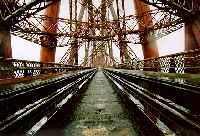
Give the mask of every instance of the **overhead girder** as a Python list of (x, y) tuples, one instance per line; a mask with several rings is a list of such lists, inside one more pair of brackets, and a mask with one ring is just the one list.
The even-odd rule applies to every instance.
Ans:
[[(105, 60), (102, 59), (105, 59), (105, 53), (104, 53), (106, 49), (106, 42), (102, 40), (103, 41), (98, 41), (101, 43), (97, 44), (95, 43), (96, 44), (92, 47), (94, 48), (93, 51), (94, 53), (94, 49), (99, 48), (102, 50), (99, 50), (97, 54), (93, 54), (93, 57), (92, 55), (93, 59), (92, 61), (95, 65), (95, 63), (99, 65), (101, 64), (105, 64), (106, 63)], [(106, 19), (107, 7), (107, 2), (106, 4), (105, 0), (101, 0), (101, 3), (99, 7), (100, 12), (99, 15), (100, 13), (99, 17), (100, 21), (99, 23), (104, 24), (106, 23)], [(100, 37), (103, 36), (107, 35), (106, 34), (106, 28), (104, 27), (100, 27)], [(98, 47), (99, 46), (101, 47)]]
[(21, 21), (25, 19), (30, 17), (31, 16), (44, 9), (50, 5), (55, 1), (60, 1), (58, 0), (36, 0), (28, 1), (22, 0), (24, 1), (16, 0), (9, 0), (5, 1), (1, 1), (0, 4), (0, 15), (1, 13), (0, 20), (0, 24), (5, 24), (10, 26), (11, 27)]
[[(92, 25), (88, 25), (88, 29), (89, 28), (85, 33), (89, 33), (91, 32), (93, 36), (95, 34), (95, 30), (93, 29), (94, 17), (94, 6), (92, 2), (92, 0), (82, 0), (81, 3), (81, 7), (80, 12), (78, 17), (78, 21), (81, 21), (83, 19), (84, 11), (85, 11), (87, 7), (88, 9), (88, 16), (89, 14), (88, 22)], [(68, 59), (70, 60), (69, 63), (73, 63), (74, 61), (73, 62), (73, 57), (75, 57), (75, 61), (77, 65), (78, 63), (78, 50), (77, 47), (79, 46), (74, 44), (74, 43), (78, 43), (79, 42), (74, 42), (72, 49), (71, 47), (71, 52), (69, 57)], [(77, 32), (77, 29), (82, 29), (80, 23), (76, 23), (75, 26), (76, 26), (75, 35), (75, 36), (71, 37), (75, 39), (73, 41), (77, 41), (78, 35), (79, 35), (81, 34)], [(85, 55), (88, 55), (88, 53), (85, 53)], [(74, 11), (75, 13), (78, 11)], [(70, 20), (72, 21), (72, 17)], [(77, 4), (74, 5), (77, 6)], [(72, 8), (74, 7), (69, 7)], [(95, 45), (94, 43), (93, 46)], [(86, 50), (87, 51), (90, 49)], [(76, 20), (75, 18), (74, 20)], [(93, 48), (95, 48), (94, 46)], [(77, 55), (74, 55), (75, 54)]]
[(200, 15), (200, 1), (198, 0), (141, 0), (156, 7), (160, 9), (180, 17), (184, 20), (185, 30), (185, 51), (197, 49), (199, 49), (200, 47), (199, 35), (200, 35), (199, 31), (200, 21), (199, 17)]
[[(115, 37), (118, 33), (117, 21), (106, 21), (106, 23), (101, 23), (95, 24), (92, 22), (79, 22), (78, 20), (79, 28), (75, 31), (71, 32), (69, 28), (70, 26), (70, 20), (61, 18), (58, 18), (58, 28), (57, 33), (49, 33), (56, 36), (58, 41), (61, 41), (65, 38), (65, 43), (58, 43), (57, 47), (58, 46), (66, 46), (71, 41), (67, 42), (66, 41), (67, 40), (71, 39), (66, 37), (72, 37), (76, 35), (77, 37), (78, 38), (96, 40), (100, 40), (106, 37), (109, 38)], [(153, 26), (147, 26), (146, 30), (155, 32), (155, 38), (159, 38), (170, 33), (179, 29), (183, 26), (182, 22), (184, 21), (181, 18), (174, 16), (166, 12), (163, 12), (159, 10), (153, 10), (149, 13), (151, 14), (153, 18), (152, 18), (154, 23)], [(52, 27), (53, 26), (49, 26), (49, 28), (43, 28), (43, 25), (40, 23), (45, 20), (49, 18), (50, 17), (44, 16), (34, 16), (30, 19), (27, 19), (15, 25), (15, 30), (11, 31), (13, 34), (33, 42), (40, 44), (41, 41), (39, 39), (40, 36), (50, 34), (48, 33), (41, 30), (43, 29), (51, 29)], [(141, 17), (139, 16), (127, 16), (125, 19), (126, 27), (126, 31), (121, 32), (126, 34), (129, 35), (137, 35), (144, 32), (145, 31), (137, 28), (137, 27), (139, 23), (142, 24), (144, 23), (137, 20)], [(95, 36), (93, 32), (93, 34), (89, 32), (91, 28), (91, 24), (94, 28), (100, 29), (98, 28), (104, 27), (108, 32), (109, 30), (109, 35), (104, 36), (100, 37), (101, 36)], [(139, 39), (135, 39), (134, 43), (139, 43)], [(156, 18), (153, 16), (158, 16), (156, 15), (160, 15), (160, 18)], [(122, 21), (122, 18), (120, 18), (119, 21)], [(73, 23), (77, 23), (74, 20)]]
[[(94, 1), (90, 0), (88, 2), (88, 23), (90, 23), (92, 24), (87, 27), (91, 30), (89, 30), (85, 33), (88, 33), (92, 35), (95, 35), (95, 29), (94, 25), (95, 23), (95, 19), (96, 15), (95, 10), (98, 10), (93, 8), (96, 8), (93, 6), (93, 2)], [(84, 56), (85, 63), (89, 63), (85, 61), (87, 60), (88, 61), (89, 61), (88, 56), (90, 56), (89, 52), (90, 48), (91, 49), (93, 53), (96, 48), (96, 41), (94, 41), (89, 38), (87, 39), (88, 41), (88, 45), (91, 44), (91, 46), (87, 46), (88, 49), (85, 51), (89, 51), (87, 52), (85, 54), (85, 58)], [(92, 54), (91, 59), (92, 64), (94, 61), (94, 57), (92, 53), (91, 56)]]
[(170, 13), (184, 18), (186, 17), (190, 17), (194, 15), (199, 15), (200, 13), (200, 1), (198, 0), (140, 0), (143, 1), (148, 4), (152, 5), (158, 8), (158, 9), (165, 10), (165, 11)]
[(54, 0), (34, 0), (30, 1), (24, 0), (4, 0), (0, 2), (0, 57), (7, 58), (12, 58), (11, 38), (10, 30), (11, 31), (13, 31), (13, 26), (18, 23), (21, 22), (26, 19), (40, 11), (44, 9), (53, 3)]
[[(91, 63), (96, 63), (100, 60), (97, 59), (100, 54), (101, 55), (104, 55), (99, 58), (104, 58), (106, 57), (104, 53), (107, 47), (105, 43), (108, 41), (103, 40), (103, 36), (104, 38), (106, 34), (107, 36), (107, 31), (106, 27), (99, 26), (99, 24), (106, 24), (107, 20), (106, 16), (107, 10), (108, 9), (110, 5), (112, 5), (113, 0), (107, 0), (109, 1), (102, 0), (99, 7), (94, 7), (92, 1), (93, 0), (88, 0), (88, 6), (87, 4), (88, 12), (88, 30), (85, 31), (86, 36), (85, 36), (89, 45), (90, 42), (90, 46), (87, 46), (86, 53), (85, 52), (85, 57), (84, 61), (86, 65), (86, 60), (89, 61), (91, 61)], [(100, 45), (101, 49), (102, 50), (98, 50), (98, 52), (98, 54), (94, 54), (93, 52), (97, 51), (96, 49), (99, 48)], [(100, 35), (97, 36), (95, 32), (97, 30), (101, 31), (100, 32)], [(88, 54), (89, 48), (91, 48), (92, 52), (92, 54)], [(88, 59), (88, 56), (91, 56), (91, 59)], [(100, 42), (101, 44), (98, 43)]]
[[(84, 61), (81, 65), (82, 66), (94, 66), (96, 64), (101, 65), (99, 64), (104, 62), (103, 61), (105, 61), (105, 62), (104, 66), (111, 66), (119, 63), (119, 61), (111, 55), (110, 54), (109, 52), (106, 52), (106, 50), (102, 50), (102, 48), (101, 43), (97, 42), (97, 44), (96, 49), (95, 47), (87, 58), (84, 58), (88, 61)], [(99, 53), (100, 52), (101, 52), (103, 53), (105, 58), (103, 59), (103, 60), (100, 60), (103, 62), (96, 61), (97, 62), (93, 62), (94, 56), (95, 58), (96, 59)], [(107, 59), (105, 60), (104, 59)]]
[[(88, 13), (91, 18), (93, 15), (91, 16), (92, 12), (93, 12), (90, 5), (92, 5), (92, 0), (82, 0), (81, 3), (81, 8), (79, 14), (77, 14), (77, 0), (71, 0), (69, 1), (70, 11), (70, 32), (76, 32), (72, 35), (70, 35), (70, 40), (73, 41), (69, 43), (71, 47), (70, 46), (69, 55), (66, 54), (62, 57), (61, 62), (63, 61), (68, 64), (77, 65), (78, 65), (78, 50), (80, 45), (77, 45), (81, 42), (78, 42), (78, 36), (77, 29), (83, 29), (81, 27), (82, 22), (81, 22), (83, 18), (84, 12), (86, 10), (86, 6), (89, 10), (88, 9)], [(72, 31), (72, 26), (75, 26), (73, 30)], [(87, 53), (86, 54), (87, 56)]]
[[(100, 52), (102, 51), (105, 58), (107, 64), (107, 56), (112, 56), (112, 49), (107, 42), (108, 41), (119, 43), (118, 35), (120, 34), (123, 36), (127, 35), (126, 39), (122, 38), (121, 42), (131, 41), (132, 43), (141, 44), (146, 38), (144, 33), (149, 33), (155, 35), (155, 39), (159, 38), (175, 31), (183, 26), (184, 19), (182, 17), (178, 17), (177, 14), (170, 14), (170, 12), (163, 10), (151, 10), (146, 14), (151, 14), (152, 18), (152, 24), (142, 21), (141, 21), (145, 14), (140, 15), (128, 16), (123, 16), (123, 13), (117, 15), (113, 6), (113, 0), (102, 0), (99, 7), (95, 7), (92, 2), (92, 0), (79, 0), (81, 7), (79, 14), (71, 11), (74, 15), (67, 19), (57, 17), (53, 17), (38, 15), (34, 15), (34, 13), (27, 16), (31, 18), (24, 18), (20, 21), (16, 23), (12, 26), (11, 32), (15, 35), (19, 36), (23, 38), (36, 43), (41, 44), (40, 36), (49, 36), (53, 37), (57, 40), (57, 44), (53, 44), (49, 43), (48, 46), (49, 47), (55, 48), (55, 46), (68, 46), (73, 45), (77, 42), (77, 46), (72, 46), (70, 47), (67, 55), (62, 59), (66, 59), (62, 62), (73, 64), (77, 64), (78, 60), (71, 59), (77, 55), (79, 49), (83, 43), (92, 43), (87, 45), (86, 54), (84, 63), (91, 61), (88, 63), (94, 63), (88, 58), (92, 57), (90, 52), (92, 47), (94, 49), (92, 52), (94, 56), (94, 52)], [(46, 20), (54, 19), (58, 21), (47, 27), (43, 26), (42, 22)], [(127, 59), (135, 57), (127, 43), (127, 54), (128, 55)], [(82, 21), (86, 8), (88, 11), (88, 21)], [(106, 18), (106, 14), (109, 9), (113, 19), (113, 20)], [(52, 30), (56, 24), (57, 30), (52, 32)], [(108, 47), (110, 52), (103, 53)], [(76, 8), (77, 5), (73, 5), (72, 8)], [(120, 29), (118, 23), (122, 25)], [(50, 0), (46, 3), (51, 3), (51, 0)], [(161, 17), (157, 18), (158, 14)], [(100, 34), (97, 34), (99, 30)], [(104, 50), (102, 47), (105, 46)], [(138, 26), (143, 26), (139, 28)], [(123, 10), (119, 11), (123, 12)], [(99, 44), (102, 43), (102, 45)]]
[[(38, 35), (44, 35), (48, 33), (41, 31), (41, 28), (38, 26), (41, 26), (41, 24), (37, 24), (41, 22), (41, 20), (44, 20), (48, 17), (43, 16), (41, 17), (37, 17), (29, 20), (27, 19), (24, 21), (20, 23), (16, 24), (14, 29), (12, 32), (16, 35), (21, 36), (21, 37), (34, 42), (40, 44), (39, 37)], [(147, 29), (152, 30), (158, 30), (156, 36), (158, 38), (162, 36), (172, 32), (182, 27), (184, 25), (180, 25), (180, 24), (182, 20), (175, 17), (176, 16), (171, 15), (166, 12), (160, 13), (162, 14), (166, 14), (161, 16), (164, 17), (159, 20), (155, 20), (155, 26), (151, 28), (150, 27)], [(78, 32), (79, 30), (76, 32), (71, 32), (66, 30), (69, 24), (67, 23), (71, 22), (66, 20), (68, 19), (59, 19), (58, 25), (60, 26), (63, 24), (62, 28), (65, 28), (63, 29), (59, 29), (57, 34), (53, 34), (51, 35), (56, 35), (58, 39), (63, 39), (63, 37), (72, 37), (75, 33), (79, 33), (79, 38), (84, 38), (88, 36), (88, 31), (86, 27), (90, 25), (88, 24), (86, 24), (83, 30), (82, 31), (81, 29), (82, 33)], [(127, 30), (126, 33), (130, 34), (139, 33), (135, 30), (134, 26), (136, 25), (129, 26), (127, 20), (127, 27), (131, 28)], [(131, 18), (127, 17), (131, 22), (131, 20), (135, 22), (133, 22), (134, 25), (136, 21), (135, 21), (134, 17)], [(168, 28), (167, 31), (162, 31), (163, 28)], [(110, 9), (112, 12), (112, 4), (110, 4)], [(152, 15), (153, 16), (157, 14), (157, 13), (153, 12), (155, 13), (151, 13)], [(63, 46), (67, 44), (61, 44), (63, 45), (58, 44), (58, 46)], [(111, 29), (116, 29), (113, 25)], [(116, 19), (116, 15), (113, 15), (113, 19), (115, 17)], [(89, 39), (96, 39), (96, 38), (92, 37)], [(114, 2), (112, 1), (114, 0), (110, 0), (110, 3)], [(31, 21), (35, 19), (37, 21), (33, 22), (35, 21)], [(80, 22), (78, 23), (84, 23), (79, 20)], [(101, 23), (99, 26), (100, 27), (101, 27)], [(135, 18), (137, 18), (136, 15)], [(97, 27), (99, 27), (98, 26), (94, 26)], [(79, 16), (81, 13), (80, 11), (80, 13)], [(97, 37), (98, 40), (99, 38)], [(83, 0), (85, 1), (87, 0)]]

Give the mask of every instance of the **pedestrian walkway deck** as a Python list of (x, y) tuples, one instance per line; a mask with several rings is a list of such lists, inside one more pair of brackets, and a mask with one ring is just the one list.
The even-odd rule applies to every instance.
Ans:
[[(47, 127), (43, 128), (39, 133), (39, 135), (43, 135), (54, 136), (52, 135), (60, 136), (58, 135), (67, 136), (134, 136), (138, 135), (137, 130), (133, 127), (132, 122), (129, 118), (127, 113), (128, 113), (125, 109), (116, 93), (101, 70), (99, 70), (94, 77), (85, 93), (84, 93), (80, 102), (75, 109), (73, 113), (69, 118), (71, 118), (69, 123), (62, 123), (66, 125), (58, 128), (53, 128), (53, 124), (51, 124), (51, 128)], [(55, 120), (57, 123), (66, 120), (61, 118)], [(68, 108), (67, 106), (63, 108)]]

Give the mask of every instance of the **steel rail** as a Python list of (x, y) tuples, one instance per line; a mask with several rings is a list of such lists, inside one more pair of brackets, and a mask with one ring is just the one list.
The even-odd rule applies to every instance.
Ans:
[(146, 76), (143, 74), (131, 73), (131, 74), (127, 72), (123, 71), (122, 73), (120, 70), (116, 70), (106, 69), (110, 72), (117, 74), (119, 76), (124, 77), (122, 78), (127, 78), (128, 81), (133, 81), (133, 79), (144, 81), (157, 84), (161, 84), (162, 86), (166, 86), (170, 88), (177, 89), (175, 90), (181, 89), (190, 93), (193, 93), (197, 95), (200, 95), (200, 86), (196, 86), (192, 84), (192, 85), (188, 83), (183, 83), (177, 82), (170, 80), (166, 79), (156, 78), (148, 76)]
[(197, 86), (186, 83), (181, 83), (173, 80), (158, 78), (156, 78), (144, 75), (145, 74), (137, 74), (125, 72), (126, 71), (121, 72), (118, 70), (107, 70), (110, 72), (122, 78), (124, 78), (129, 82), (131, 82), (148, 90), (150, 91), (145, 91), (150, 95), (157, 95), (162, 97), (162, 101), (164, 100), (165, 102), (169, 104), (175, 108), (179, 111), (185, 114), (195, 115), (196, 113), (200, 112), (200, 111), (197, 104), (196, 103), (200, 98), (200, 87), (196, 85)]
[[(130, 100), (147, 118), (149, 118), (150, 122), (154, 125), (161, 131), (163, 131), (163, 128), (160, 128), (156, 121), (160, 121), (165, 125), (167, 129), (174, 133), (179, 133), (176, 131), (180, 131), (181, 135), (187, 133), (184, 129), (186, 126), (189, 132), (187, 132), (194, 135), (198, 133), (200, 130), (200, 124), (199, 120), (198, 120), (191, 115), (190, 111), (186, 110), (186, 109), (175, 102), (165, 98), (162, 96), (158, 94), (153, 93), (149, 90), (135, 83), (130, 81), (129, 77), (125, 76), (122, 77), (122, 76), (115, 73), (110, 70), (105, 70), (104, 72), (109, 79), (115, 84), (120, 91), (120, 93), (125, 94), (126, 98)], [(169, 125), (173, 122), (174, 126)], [(152, 114), (155, 114), (155, 117), (152, 117)], [(175, 87), (173, 90), (170, 91), (176, 91)], [(148, 81), (144, 82), (148, 85)], [(152, 83), (150, 82), (149, 82), (150, 85)], [(152, 109), (149, 111), (147, 110)], [(180, 130), (182, 128), (181, 132)]]
[[(80, 83), (82, 84), (76, 84), (76, 86), (77, 87), (73, 88), (73, 92), (63, 99), (61, 100), (63, 101), (59, 101), (61, 102), (57, 104), (55, 109), (49, 114), (43, 117), (36, 123), (34, 124), (36, 125), (32, 126), (32, 128), (27, 131), (26, 130), (26, 135), (29, 135), (27, 136), (31, 135), (31, 136), (35, 135), (42, 126), (55, 115), (58, 111), (59, 110), (64, 106), (62, 105), (65, 105), (73, 96), (78, 94), (80, 89), (84, 87), (93, 77), (95, 73), (94, 71), (93, 73), (86, 77), (88, 78), (82, 82)], [(44, 123), (43, 120), (46, 119), (46, 120)], [(40, 122), (42, 121), (43, 123)]]
[[(50, 112), (48, 112), (48, 110), (52, 111), (54, 113), (58, 111), (73, 95), (77, 94), (82, 87), (93, 77), (96, 71), (95, 69), (91, 69), (93, 70), (88, 70), (84, 72), (80, 72), (80, 73), (74, 76), (77, 78), (73, 79), (73, 76), (69, 82), (69, 78), (66, 78), (64, 82), (67, 82), (61, 86), (59, 82), (54, 83), (60, 88), (53, 88), (54, 91), (42, 97), (35, 100), (31, 103), (27, 104), (26, 106), (22, 107), (12, 114), (5, 119), (0, 122), (0, 133), (1, 131), (3, 132), (5, 131), (14, 125), (18, 122), (24, 120), (24, 118), (27, 118), (33, 114), (35, 114), (35, 112), (44, 116), (54, 115)], [(47, 115), (43, 115), (43, 113), (48, 113)], [(46, 88), (43, 88), (43, 92), (44, 90)], [(39, 93), (42, 91), (38, 92)]]

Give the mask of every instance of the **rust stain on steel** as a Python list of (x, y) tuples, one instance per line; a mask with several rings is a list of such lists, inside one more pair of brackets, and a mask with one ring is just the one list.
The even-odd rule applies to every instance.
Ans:
[(140, 39), (141, 39), (144, 57), (144, 59), (155, 57), (159, 57), (159, 54), (156, 42), (154, 38), (154, 35), (147, 31), (144, 30), (148, 28), (146, 27), (152, 27), (153, 25), (153, 23), (151, 15), (148, 13), (150, 13), (150, 9), (149, 5), (148, 5), (144, 3), (139, 0), (134, 0), (134, 3), (136, 11), (136, 15), (138, 16), (138, 20), (140, 23), (138, 25), (140, 30), (144, 31), (144, 33), (140, 34)]
[[(49, 45), (49, 43), (55, 44), (56, 46), (57, 42), (57, 38), (50, 34), (52, 34), (57, 32), (57, 24), (58, 20), (57, 19), (59, 15), (60, 3), (60, 1), (55, 1), (54, 4), (53, 4), (46, 8), (44, 15), (48, 16), (49, 18), (44, 21), (44, 30), (44, 31), (48, 33), (48, 34), (41, 38), (48, 39), (43, 41), (45, 42), (40, 43), (42, 44), (42, 45), (40, 53), (40, 61), (43, 62), (55, 62), (55, 56), (56, 48), (55, 46), (50, 48)], [(49, 28), (47, 29), (45, 29), (45, 28)], [(52, 26), (54, 27), (51, 27)]]
[(185, 23), (185, 51), (193, 50), (195, 49), (199, 49), (200, 47), (200, 18), (198, 18), (196, 19)]
[(5, 58), (3, 59), (8, 58), (12, 58), (12, 54), (11, 41), (11, 35), (9, 30), (1, 30), (0, 33), (0, 57)]

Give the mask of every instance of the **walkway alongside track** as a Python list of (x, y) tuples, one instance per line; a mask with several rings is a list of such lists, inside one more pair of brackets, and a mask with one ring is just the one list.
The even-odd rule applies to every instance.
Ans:
[[(40, 136), (48, 135), (48, 136), (52, 135), (60, 136), (58, 135), (67, 136), (111, 136), (136, 136), (137, 131), (133, 128), (132, 123), (129, 119), (127, 112), (122, 105), (120, 100), (105, 76), (102, 71), (98, 71), (93, 79), (90, 84), (87, 90), (83, 95), (83, 96), (72, 115), (70, 117), (71, 122), (67, 123), (63, 123), (62, 120), (66, 121), (66, 119), (60, 117), (59, 119), (55, 119), (55, 122), (51, 123), (51, 125), (46, 127), (39, 132)], [(66, 124), (61, 126), (57, 124)], [(67, 115), (60, 115), (64, 117)], [(67, 106), (63, 108), (68, 108)]]

